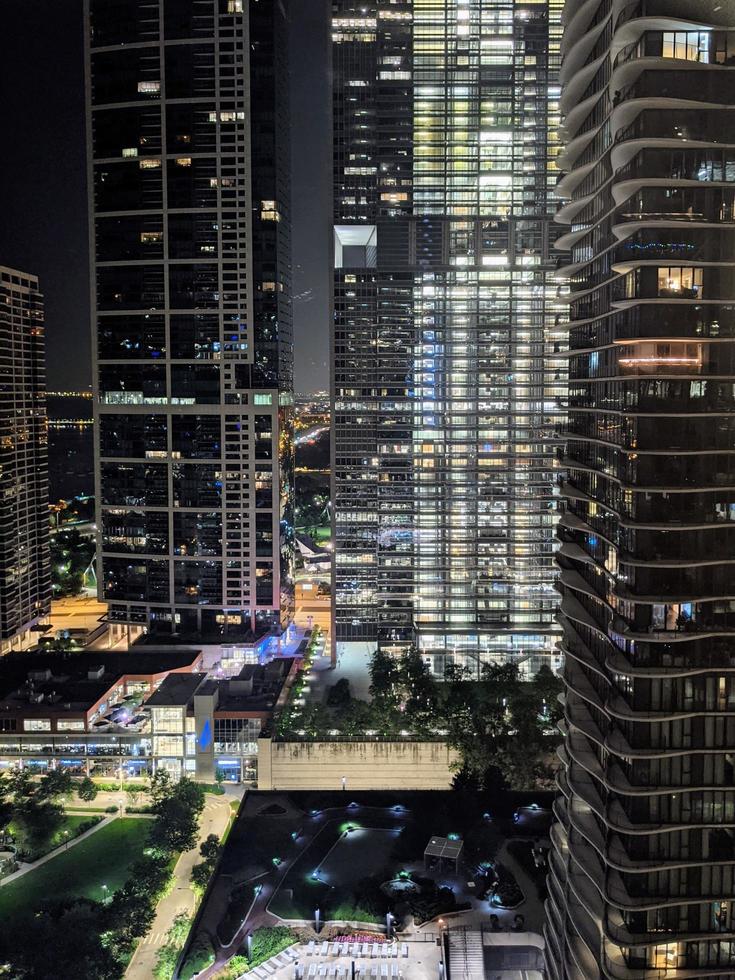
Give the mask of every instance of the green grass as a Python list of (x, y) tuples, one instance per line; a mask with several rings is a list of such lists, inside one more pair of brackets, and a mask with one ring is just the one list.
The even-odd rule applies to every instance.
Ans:
[[(5, 929), (33, 914), (42, 904), (50, 900), (77, 897), (85, 897), (98, 901), (110, 895), (127, 880), (130, 865), (141, 856), (150, 827), (148, 820), (119, 818), (115, 820), (35, 870), (0, 888), (0, 919)], [(102, 887), (103, 883), (107, 885), (107, 892)]]
[[(79, 833), (80, 825), (95, 819), (95, 815), (72, 815), (66, 814), (58, 829), (49, 837), (35, 848), (24, 848), (24, 860), (33, 862), (44, 856), (67, 841), (75, 838)], [(8, 828), (10, 833), (15, 834), (12, 820)]]

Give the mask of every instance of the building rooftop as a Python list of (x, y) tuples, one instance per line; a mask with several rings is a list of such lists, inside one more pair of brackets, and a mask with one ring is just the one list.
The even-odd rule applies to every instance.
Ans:
[(170, 674), (163, 681), (153, 695), (145, 701), (145, 707), (177, 706), (186, 707), (199, 689), (206, 686), (209, 682), (200, 674)]
[(22, 710), (25, 714), (48, 714), (49, 710), (78, 712), (87, 711), (124, 677), (150, 676), (176, 670), (188, 671), (197, 666), (201, 656), (199, 651), (190, 649), (174, 652), (103, 651), (22, 653), (8, 655), (0, 660), (0, 714)]
[(154, 694), (145, 703), (145, 707), (158, 706), (188, 705), (195, 696), (216, 696), (216, 711), (231, 712), (267, 712), (273, 710), (294, 662), (294, 658), (278, 658), (263, 665), (247, 663), (236, 677), (228, 679), (206, 678), (195, 675), (169, 675)]

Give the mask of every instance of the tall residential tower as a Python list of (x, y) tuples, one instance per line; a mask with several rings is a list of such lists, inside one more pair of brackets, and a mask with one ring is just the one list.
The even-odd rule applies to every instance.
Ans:
[(0, 459), (0, 655), (35, 643), (32, 627), (49, 614), (51, 593), (49, 547), (47, 428), (45, 393), (44, 328), (43, 302), (37, 277), (0, 265)]
[(560, 551), (565, 693), (563, 764), (552, 839), (546, 933), (548, 976), (554, 980), (676, 980), (735, 977), (735, 348), (735, 7), (730, 0), (569, 1), (566, 6), (561, 76), (564, 137), (561, 222), (570, 227), (557, 244), (571, 250), (562, 273), (570, 277), (570, 407)]
[(563, 316), (551, 278), (553, 158), (556, 134), (560, 0), (333, 0), (335, 273), (333, 338), (334, 488), (336, 543), (335, 619), (337, 645), (355, 642), (398, 654), (414, 642), (438, 676), (453, 662), (479, 673), (482, 663), (512, 659), (531, 671), (550, 658), (555, 645), (553, 543), (555, 517), (553, 440), (564, 407)]
[(153, 634), (242, 640), (281, 627), (292, 612), (292, 365), (289, 188), (289, 137), (286, 9), (282, 0), (86, 0), (90, 214), (99, 556), (98, 580), (113, 624), (137, 624)]

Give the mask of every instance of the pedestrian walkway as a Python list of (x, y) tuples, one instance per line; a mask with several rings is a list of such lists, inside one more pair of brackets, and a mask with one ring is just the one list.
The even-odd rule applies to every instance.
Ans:
[(195, 847), (181, 855), (174, 869), (174, 883), (170, 891), (158, 904), (155, 918), (148, 936), (138, 944), (125, 973), (126, 980), (148, 980), (152, 977), (159, 949), (165, 942), (166, 936), (176, 917), (185, 913), (193, 916), (196, 906), (196, 897), (190, 886), (191, 872), (194, 866), (202, 860), (199, 851), (200, 844), (211, 834), (215, 834), (221, 839), (228, 825), (232, 812), (230, 805), (231, 797), (207, 794), (200, 822), (198, 839)]

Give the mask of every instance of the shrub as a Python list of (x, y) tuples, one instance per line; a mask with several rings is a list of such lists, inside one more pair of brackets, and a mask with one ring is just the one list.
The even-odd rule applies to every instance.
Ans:
[(192, 943), (180, 972), (181, 980), (189, 980), (214, 962), (215, 955), (213, 945), (207, 933), (199, 932)]
[(171, 980), (180, 953), (186, 940), (191, 923), (191, 919), (187, 913), (180, 913), (174, 920), (166, 935), (165, 944), (159, 948), (153, 972), (154, 980)]
[(262, 927), (254, 931), (252, 942), (252, 959), (250, 963), (251, 970), (289, 946), (296, 941), (296, 935), (293, 930), (285, 926), (277, 926), (275, 927)]
[(238, 954), (231, 958), (227, 965), (215, 975), (215, 980), (237, 980), (243, 973), (247, 972), (250, 968), (247, 957)]
[(497, 880), (493, 890), (494, 892), (493, 904), (506, 908), (510, 908), (514, 907), (524, 900), (524, 896), (513, 875), (507, 867), (497, 861), (494, 868), (497, 878)]
[(113, 804), (107, 807), (106, 807), (104, 812), (108, 814), (113, 814), (118, 812), (118, 806)]

